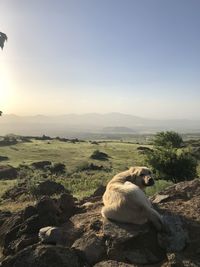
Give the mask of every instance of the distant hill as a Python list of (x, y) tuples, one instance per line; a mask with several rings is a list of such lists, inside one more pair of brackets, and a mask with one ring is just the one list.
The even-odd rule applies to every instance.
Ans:
[(46, 116), (42, 115), (30, 116), (18, 116), (13, 114), (7, 115), (6, 114), (0, 117), (0, 135), (12, 133), (23, 135), (40, 135), (44, 134), (52, 136), (74, 137), (86, 133), (106, 133), (104, 134), (113, 133), (127, 133), (131, 134), (134, 133), (138, 134), (143, 133), (154, 133), (163, 130), (174, 130), (183, 133), (200, 133), (200, 120), (181, 120), (177, 119), (171, 120), (163, 120), (149, 119), (126, 114), (117, 113), (97, 114), (99, 113), (79, 114), (71, 114), (55, 116)]

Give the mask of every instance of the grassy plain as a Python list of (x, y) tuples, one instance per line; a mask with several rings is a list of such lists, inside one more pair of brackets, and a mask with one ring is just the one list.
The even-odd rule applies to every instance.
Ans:
[[(145, 157), (143, 153), (137, 149), (139, 144), (129, 142), (113, 141), (101, 141), (96, 144), (89, 141), (81, 142), (77, 143), (63, 142), (57, 140), (43, 141), (33, 139), (32, 142), (23, 143), (19, 143), (15, 145), (0, 147), (0, 155), (9, 157), (9, 160), (0, 162), (0, 165), (9, 164), (17, 168), (21, 164), (29, 165), (34, 162), (39, 161), (48, 160), (54, 163), (64, 163), (66, 167), (66, 173), (58, 176), (50, 176), (49, 178), (62, 183), (67, 189), (71, 190), (75, 197), (81, 198), (92, 194), (99, 185), (106, 184), (109, 179), (118, 172), (122, 171), (131, 166), (146, 165), (145, 161)], [(91, 154), (97, 149), (102, 152), (107, 153), (109, 157), (106, 161), (90, 159)], [(164, 181), (158, 181), (154, 187), (148, 189), (146, 193), (151, 194), (162, 189), (172, 183)], [(5, 190), (10, 187), (17, 184), (18, 181), (0, 181), (0, 197)], [(102, 170), (82, 170), (83, 166), (92, 163), (98, 166), (103, 166)], [(152, 146), (144, 144), (145, 146), (150, 147)]]

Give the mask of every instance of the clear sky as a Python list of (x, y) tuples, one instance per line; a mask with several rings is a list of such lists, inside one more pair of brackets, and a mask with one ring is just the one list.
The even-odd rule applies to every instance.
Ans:
[(7, 113), (12, 113), (20, 115), (83, 113), (96, 112), (100, 113), (117, 112), (152, 118), (200, 118), (200, 0), (195, 0), (0, 0), (0, 30), (8, 35), (8, 41), (5, 45), (4, 50), (0, 52), (0, 109)]

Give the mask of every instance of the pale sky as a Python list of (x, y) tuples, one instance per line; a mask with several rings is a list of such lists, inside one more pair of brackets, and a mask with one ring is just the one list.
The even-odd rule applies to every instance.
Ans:
[(200, 0), (194, 0), (35, 0), (0, 0), (0, 31), (6, 33), (8, 37), (8, 41), (0, 52), (0, 110), (7, 114), (12, 113), (20, 115), (84, 113), (95, 112), (101, 113), (114, 112), (126, 113), (138, 116), (153, 118), (183, 118), (196, 119), (200, 117)]

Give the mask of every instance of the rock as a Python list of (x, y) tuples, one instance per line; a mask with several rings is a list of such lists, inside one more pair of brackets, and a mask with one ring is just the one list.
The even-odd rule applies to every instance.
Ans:
[(36, 208), (39, 215), (42, 215), (48, 213), (59, 214), (60, 212), (60, 210), (57, 204), (52, 198), (48, 197), (42, 197), (38, 202), (35, 207)]
[(37, 209), (33, 206), (30, 206), (26, 207), (23, 213), (23, 216), (24, 220), (25, 220), (32, 216), (37, 214)]
[(109, 259), (125, 262), (129, 261), (128, 262), (132, 264), (154, 264), (159, 262), (165, 259), (166, 257), (165, 251), (159, 246), (157, 239), (157, 232), (153, 227), (148, 224), (142, 225), (137, 225), (122, 223), (118, 223), (105, 220), (103, 227), (103, 233), (106, 239), (107, 253)]
[(20, 251), (13, 256), (9, 257), (8, 257), (2, 261), (1, 267), (55, 267), (78, 267), (85, 266), (80, 263), (80, 262), (78, 257), (74, 251), (68, 248), (51, 246), (43, 245), (34, 245), (26, 248)]
[(60, 198), (59, 202), (59, 206), (62, 212), (66, 213), (65, 214), (68, 218), (72, 216), (74, 213), (74, 209), (76, 208), (75, 205), (75, 200), (71, 194), (69, 194), (65, 193), (61, 195)]
[(9, 189), (2, 195), (2, 199), (6, 200), (7, 199), (16, 200), (22, 196), (23, 195), (27, 194), (27, 185), (25, 183), (21, 183)]
[(5, 221), (5, 220), (11, 216), (12, 216), (12, 213), (9, 211), (0, 211), (0, 227)]
[(16, 179), (17, 175), (17, 170), (13, 167), (9, 165), (4, 165), (6, 166), (1, 165), (0, 168), (0, 179)]
[(157, 194), (153, 201), (153, 203), (157, 204), (162, 202), (168, 199), (169, 197), (169, 195), (163, 195)]
[(138, 267), (135, 265), (126, 263), (122, 262), (121, 262), (110, 260), (106, 261), (103, 261), (98, 263), (93, 266), (94, 267)]
[(165, 232), (158, 233), (158, 238), (160, 246), (168, 252), (179, 252), (183, 250), (186, 246), (188, 242), (188, 234), (184, 229), (183, 223), (180, 217), (176, 215), (171, 216), (169, 215), (164, 215), (163, 218), (164, 226), (165, 224), (167, 228)]
[(17, 252), (29, 246), (39, 242), (39, 238), (36, 236), (28, 237), (30, 236), (22, 236), (20, 239), (15, 242), (15, 252)]
[(100, 185), (95, 191), (92, 195), (91, 197), (100, 197), (98, 196), (102, 197), (106, 189), (106, 186)]
[(31, 164), (34, 168), (39, 169), (45, 169), (45, 167), (50, 166), (52, 163), (49, 161), (37, 161), (39, 162), (34, 162)]
[(89, 264), (93, 264), (99, 261), (100, 261), (106, 257), (106, 249), (103, 238), (94, 234), (93, 232), (87, 232), (89, 233), (85, 233), (82, 237), (75, 241), (72, 247), (73, 248), (80, 251), (82, 253)]
[(45, 180), (47, 181), (42, 182), (37, 186), (36, 191), (36, 195), (45, 195), (50, 196), (54, 194), (58, 194), (66, 192), (66, 191), (63, 185), (60, 184), (50, 180)]
[[(0, 244), (3, 248), (4, 255), (8, 255), (13, 254), (27, 246), (38, 242), (38, 233), (41, 228), (46, 227), (50, 225), (54, 227), (59, 226), (68, 220), (71, 215), (75, 212), (76, 208), (75, 203), (72, 196), (67, 194), (63, 194), (58, 200), (47, 197), (43, 197), (35, 206), (31, 206), (27, 207), (24, 211), (16, 214), (11, 215), (2, 222), (2, 225), (0, 225)], [(71, 225), (68, 223), (66, 229), (62, 230), (62, 240), (56, 243), (60, 244), (71, 245), (79, 235), (79, 230), (72, 229)]]
[(3, 246), (8, 246), (8, 244), (14, 239), (12, 238), (16, 238), (18, 231), (22, 222), (22, 218), (21, 218), (20, 214), (12, 214), (12, 215), (8, 217), (0, 227), (0, 245)]
[(58, 244), (65, 245), (65, 242), (63, 234), (62, 229), (58, 227), (46, 226), (48, 227), (41, 228), (39, 231), (39, 237), (42, 243), (47, 244), (52, 244), (56, 245)]

